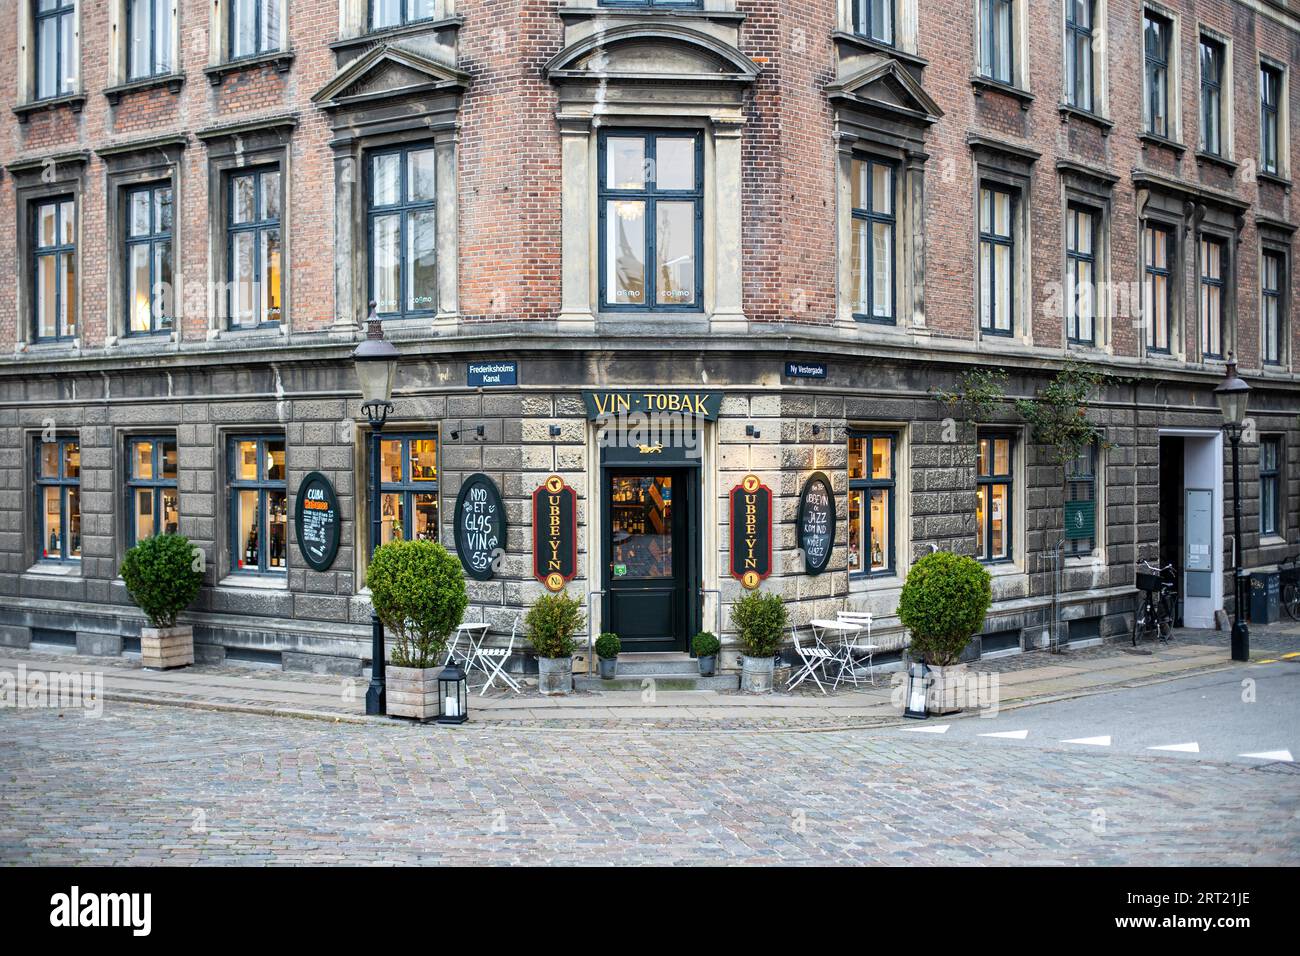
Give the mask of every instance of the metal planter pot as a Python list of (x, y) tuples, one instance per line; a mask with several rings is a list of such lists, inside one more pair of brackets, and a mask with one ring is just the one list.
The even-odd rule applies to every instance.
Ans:
[(538, 657), (539, 677), (539, 692), (544, 695), (565, 695), (571, 692), (573, 682), (572, 675), (572, 657), (556, 658)]
[(606, 659), (602, 657), (599, 661), (599, 673), (601, 678), (607, 680), (615, 679), (616, 673), (617, 658)]
[(716, 655), (710, 655), (708, 656), (702, 656), (698, 658), (699, 670), (701, 676), (707, 677), (714, 675), (716, 664)]
[(743, 659), (741, 677), (741, 689), (743, 693), (760, 694), (771, 693), (773, 684), (774, 662), (772, 657), (754, 657), (746, 655)]

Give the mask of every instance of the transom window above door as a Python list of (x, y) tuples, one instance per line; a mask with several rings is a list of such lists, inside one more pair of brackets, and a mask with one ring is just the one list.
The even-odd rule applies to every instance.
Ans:
[(701, 310), (703, 182), (701, 134), (694, 132), (639, 132), (606, 129), (599, 137), (600, 294), (602, 309), (633, 311), (697, 311)]

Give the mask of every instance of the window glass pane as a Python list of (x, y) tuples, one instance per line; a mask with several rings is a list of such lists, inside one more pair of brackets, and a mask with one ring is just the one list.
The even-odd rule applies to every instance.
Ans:
[(76, 304), (77, 300), (75, 259), (72, 253), (59, 254), (60, 290), (60, 302), (59, 317), (62, 324), (61, 334), (65, 336), (74, 336), (76, 331)]
[(608, 200), (606, 209), (607, 251), (607, 294), (611, 305), (645, 305), (645, 205), (642, 201), (622, 200)]
[(659, 305), (687, 305), (695, 301), (695, 204), (691, 202), (661, 202), (656, 204), (656, 300)]
[(128, 13), (130, 29), (128, 44), (129, 64), (129, 78), (133, 79), (147, 76), (151, 70), (150, 57), (151, 49), (150, 44), (152, 0), (130, 0)]
[(284, 481), (286, 477), (285, 462), (285, 443), (283, 439), (275, 439), (266, 441), (264, 448), (264, 456), (265, 478), (269, 481)]
[(398, 215), (388, 215), (374, 218), (372, 228), (373, 295), (378, 313), (398, 312), (400, 304), (400, 219)]
[(60, 244), (67, 245), (74, 243), (75, 229), (75, 208), (72, 200), (64, 200), (59, 205), (59, 226)]
[(400, 202), (400, 187), (401, 155), (396, 153), (375, 154), (372, 158), (372, 204), (376, 206), (396, 204)]
[(401, 16), (401, 0), (370, 0), (372, 15), (372, 25), (375, 29), (399, 25)]
[(41, 544), (43, 557), (58, 559), (63, 557), (62, 493), (60, 487), (48, 486), (42, 489), (43, 501), (42, 511), (43, 519)]
[(993, 441), (993, 474), (1002, 475), (1009, 474), (1010, 466), (1010, 439), (1000, 438)]
[(870, 246), (867, 237), (870, 224), (867, 220), (854, 218), (852, 222), (851, 237), (851, 251), (852, 289), (856, 297), (854, 311), (859, 314), (865, 314), (869, 306)]
[(667, 137), (658, 137), (656, 143), (655, 177), (657, 188), (661, 190), (693, 190), (696, 185), (695, 154), (695, 138)]
[(381, 440), (381, 484), (399, 484), (403, 482), (401, 451), (401, 442), (396, 440)]
[(893, 443), (889, 437), (877, 437), (872, 439), (872, 469), (871, 478), (876, 479), (892, 479), (893, 473), (892, 447)]
[(414, 439), (409, 442), (410, 450), (410, 478), (412, 482), (433, 481), (437, 479), (437, 464), (436, 441), (431, 439)]
[(646, 177), (645, 146), (643, 138), (617, 137), (609, 137), (606, 141), (606, 149), (607, 187), (617, 189), (640, 189), (644, 187)]
[(132, 477), (142, 479), (150, 479), (154, 478), (153, 463), (154, 443), (147, 441), (140, 441), (133, 444), (132, 463)]
[(865, 183), (868, 165), (865, 161), (856, 159), (852, 161), (850, 182), (851, 190), (851, 209), (866, 209), (865, 198), (868, 194)]
[(281, 177), (279, 171), (269, 171), (260, 175), (261, 197), (260, 219), (265, 220), (278, 220), (280, 216), (281, 197), (280, 192)]
[(872, 310), (874, 316), (885, 317), (892, 315), (893, 293), (893, 266), (892, 257), (893, 229), (891, 224), (877, 222), (872, 224), (873, 286), (873, 295)]
[(128, 259), (128, 299), (130, 311), (129, 328), (131, 332), (147, 332), (151, 330), (150, 247), (146, 242), (129, 246)]
[(264, 271), (261, 284), (261, 320), (268, 322), (279, 322), (281, 314), (281, 262), (280, 229), (265, 229), (260, 232), (261, 260)]
[(59, 446), (57, 442), (42, 442), (40, 446), (40, 476), (46, 478), (59, 478)]
[(861, 437), (850, 437), (848, 444), (848, 475), (850, 479), (866, 477), (865, 465), (865, 439)]
[(259, 493), (255, 490), (241, 488), (236, 497), (236, 540), (238, 552), (236, 558), (238, 568), (257, 571), (261, 563), (262, 545), (259, 530), (258, 511)]
[(163, 478), (173, 480), (177, 479), (177, 446), (175, 441), (163, 441), (162, 446), (162, 456), (161, 461)]
[(154, 209), (155, 231), (161, 233), (170, 233), (173, 223), (173, 195), (171, 187), (161, 187), (153, 190), (154, 202)]
[(404, 505), (406, 496), (402, 493), (387, 493), (382, 495), (381, 504), (381, 543), (387, 543), (394, 540), (400, 540), (404, 538)]
[(255, 179), (253, 175), (241, 175), (232, 178), (232, 194), (231, 221), (235, 224), (241, 224), (253, 221), (255, 217)]
[(408, 0), (408, 21), (427, 19), (435, 15), (436, 11), (436, 0)]
[(413, 211), (409, 216), (407, 228), (408, 243), (407, 260), (407, 308), (411, 310), (430, 310), (435, 309), (437, 298), (436, 243), (436, 213), (431, 209)]
[(57, 257), (52, 255), (38, 257), (37, 263), (36, 296), (36, 305), (38, 337), (54, 337), (58, 335), (57, 293), (58, 281), (57, 275), (58, 269)]
[(438, 537), (438, 500), (436, 495), (428, 494), (418, 494), (413, 496), (414, 504), (412, 538), (416, 540), (436, 541)]
[(990, 551), (990, 557), (995, 558), (1005, 557), (1007, 553), (1008, 486), (1004, 484), (990, 485), (990, 528), (991, 532)]
[(893, 190), (892, 186), (893, 174), (891, 167), (880, 164), (872, 164), (872, 210), (877, 213), (888, 215), (893, 215)]
[(1002, 192), (993, 191), (993, 226), (995, 235), (1006, 237), (1010, 236), (1011, 226), (1011, 206), (1012, 200), (1010, 195)]
[(862, 513), (864, 492), (855, 491), (849, 493), (848, 532), (848, 567), (850, 571), (862, 571), (862, 531), (863, 517)]
[(82, 555), (80, 528), (80, 495), (78, 487), (67, 487), (66, 492), (67, 550), (67, 557), (79, 559)]
[(882, 488), (871, 490), (871, 535), (870, 570), (875, 571), (887, 569), (890, 563), (891, 548), (889, 518), (892, 494), (891, 490)]
[(1004, 245), (996, 245), (994, 249), (994, 262), (996, 278), (995, 301), (996, 311), (994, 317), (995, 328), (1002, 330), (1010, 330), (1012, 326), (1011, 312), (1012, 306), (1012, 286), (1011, 249)]
[(871, 15), (872, 37), (880, 42), (893, 43), (893, 26), (892, 22), (893, 10), (893, 0), (871, 0)]
[(258, 0), (232, 0), (231, 51), (233, 57), (247, 56), (256, 52), (256, 22), (255, 5)]
[(436, 197), (435, 168), (436, 155), (434, 149), (422, 149), (407, 153), (408, 173), (408, 198), (410, 202), (434, 201)]
[(153, 244), (154, 258), (154, 279), (152, 313), (155, 319), (155, 327), (161, 329), (171, 328), (173, 311), (173, 281), (172, 248), (170, 241), (158, 241)]
[(179, 532), (179, 498), (177, 488), (165, 488), (158, 490), (162, 500), (162, 533), (175, 534)]
[(287, 562), (287, 513), (286, 500), (287, 492), (283, 490), (266, 491), (267, 511), (268, 554), (267, 567), (271, 570), (283, 570)]
[(256, 480), (258, 476), (257, 469), (257, 442), (250, 440), (237, 442), (236, 449), (236, 477), (240, 480)]
[(281, 0), (260, 0), (262, 5), (261, 18), (261, 51), (274, 51), (280, 49), (281, 23)]
[(37, 42), (37, 70), (36, 85), (38, 98), (54, 97), (58, 93), (57, 62), (58, 52), (57, 17), (38, 21), (37, 26), (38, 35)]
[(673, 571), (673, 542), (671, 532), (672, 480), (670, 476), (644, 477), (611, 476), (611, 546), (613, 563), (626, 565), (626, 578), (671, 578)]
[(152, 489), (146, 488), (137, 488), (134, 493), (135, 522), (134, 529), (134, 539), (138, 542), (155, 535), (154, 518), (154, 494)]
[(237, 325), (256, 324), (258, 320), (255, 310), (256, 305), (255, 288), (256, 251), (254, 245), (255, 235), (250, 232), (236, 233), (232, 239), (232, 322)]
[(170, 73), (173, 67), (172, 46), (173, 20), (172, 9), (170, 0), (154, 0), (155, 6), (155, 59), (154, 68), (155, 72), (161, 74)]
[(44, 203), (37, 208), (37, 247), (49, 247), (57, 244), (57, 225), (58, 205), (54, 203)]
[(985, 559), (989, 558), (986, 528), (986, 517), (987, 511), (986, 504), (988, 496), (989, 485), (979, 484), (977, 488), (976, 512), (977, 540), (977, 554), (979, 558)]

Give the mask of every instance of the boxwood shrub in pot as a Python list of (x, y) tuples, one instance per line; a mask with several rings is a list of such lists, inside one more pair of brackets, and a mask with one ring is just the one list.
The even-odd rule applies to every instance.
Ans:
[(936, 552), (923, 557), (911, 567), (900, 596), (898, 614), (900, 621), (911, 633), (909, 655), (927, 664), (931, 680), (928, 696), (928, 710), (933, 713), (951, 713), (961, 709), (959, 695), (965, 679), (965, 665), (959, 662), (973, 635), (981, 629), (992, 598), (990, 577), (986, 569), (975, 559), (946, 552)]
[(424, 720), (439, 717), (438, 676), (441, 672), (448, 638), (461, 622), (468, 600), (461, 562), (436, 542), (396, 540), (378, 547), (368, 564), (366, 580), (375, 612), (393, 643), (386, 669), (386, 708), (389, 715)]
[(119, 571), (130, 597), (148, 619), (148, 625), (141, 628), (141, 658), (144, 668), (163, 669), (186, 666), (194, 663), (193, 633), (191, 624), (177, 624), (177, 617), (196, 597), (202, 582), (202, 556), (186, 537), (178, 534), (163, 534), (142, 540), (127, 551)]
[(716, 658), (721, 646), (719, 639), (712, 632), (699, 632), (692, 640), (692, 648), (698, 660), (700, 675), (705, 676), (712, 676), (716, 666)]
[(570, 597), (564, 590), (558, 593), (544, 595), (536, 600), (525, 616), (525, 625), (531, 645), (538, 657), (539, 673), (539, 691), (545, 695), (565, 695), (572, 689), (572, 656), (575, 646), (575, 636), (586, 623), (580, 602)]
[(780, 595), (752, 590), (736, 601), (731, 608), (730, 618), (737, 631), (743, 656), (741, 680), (741, 691), (760, 694), (771, 692), (774, 667), (773, 657), (780, 645), (788, 614)]
[(596, 654), (600, 657), (600, 675), (602, 679), (613, 679), (616, 675), (617, 658), (621, 650), (621, 643), (617, 635), (608, 631), (599, 635), (594, 645)]

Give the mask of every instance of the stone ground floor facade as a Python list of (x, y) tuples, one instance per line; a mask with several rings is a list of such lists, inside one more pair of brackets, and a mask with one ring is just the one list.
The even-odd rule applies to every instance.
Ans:
[[(896, 660), (907, 642), (894, 611), (907, 567), (939, 548), (988, 558), (996, 598), (972, 655), (1123, 636), (1132, 625), (1135, 562), (1173, 558), (1182, 575), (1186, 624), (1209, 627), (1231, 602), (1231, 468), (1212, 391), (1221, 370), (1124, 368), (1100, 391), (1091, 411), (1106, 439), (1067, 476), (1006, 400), (981, 422), (970, 422), (934, 396), (983, 363), (978, 355), (857, 345), (836, 350), (798, 334), (732, 340), (688, 334), (656, 343), (510, 335), (404, 340), (392, 415), (384, 429), (382, 533), (477, 547), (485, 560), (469, 579), (469, 619), (490, 622), (492, 641), (507, 642), (522, 611), (552, 583), (587, 605), (596, 631), (616, 630), (633, 650), (684, 650), (699, 629), (723, 636), (722, 668), (739, 664), (727, 610), (746, 588), (736, 574), (754, 570), (759, 588), (782, 594), (797, 626), (846, 608), (871, 611), (882, 660)], [(258, 662), (331, 673), (359, 673), (369, 657), (369, 606), (364, 590), (368, 510), (367, 427), (361, 415), (348, 342), (324, 340), (311, 348), (34, 363), (0, 369), (0, 644), (73, 643), (85, 653), (117, 654), (134, 648), (142, 621), (116, 572), (133, 536), (174, 527), (203, 553), (205, 584), (191, 614), (199, 659)], [(1293, 385), (1252, 382), (1251, 419), (1242, 449), (1242, 535), (1248, 567), (1271, 567), (1289, 552), (1296, 521), (1300, 401)], [(323, 570), (308, 564), (294, 529), (300, 487), (313, 472), (333, 486), (341, 519), (338, 552)], [(456, 527), (468, 486), (495, 491), (504, 517), (504, 540), (473, 543), (481, 525)], [(1028, 357), (1006, 362), (1008, 398), (1032, 396), (1056, 370), (1051, 361)], [(828, 550), (800, 531), (805, 487), (822, 477), (834, 502), (819, 515)], [(548, 539), (547, 488), (572, 488), (574, 505)], [(758, 524), (731, 532), (751, 493), (760, 495)], [(533, 669), (522, 636), (514, 643), (513, 670)], [(1092, 534), (1065, 533), (1066, 520), (1089, 521)], [(770, 554), (763, 531), (770, 507)]]

